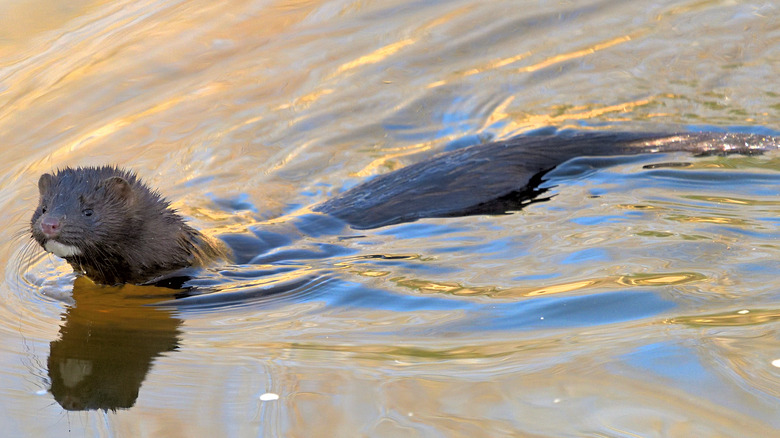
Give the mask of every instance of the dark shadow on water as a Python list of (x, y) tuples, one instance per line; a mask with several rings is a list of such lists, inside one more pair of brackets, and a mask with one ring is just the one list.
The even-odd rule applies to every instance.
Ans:
[(136, 401), (141, 385), (155, 360), (165, 353), (174, 351), (178, 348), (181, 320), (175, 317), (172, 309), (149, 305), (171, 297), (172, 290), (149, 286), (104, 287), (95, 285), (84, 277), (79, 277), (74, 284), (73, 297), (75, 304), (69, 307), (63, 316), (63, 323), (57, 340), (51, 342), (47, 367), (51, 384), (50, 391), (56, 401), (66, 410), (74, 411), (87, 410), (113, 411), (132, 407)]

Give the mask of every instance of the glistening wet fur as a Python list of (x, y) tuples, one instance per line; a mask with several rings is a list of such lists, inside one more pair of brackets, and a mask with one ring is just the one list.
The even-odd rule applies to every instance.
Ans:
[[(437, 155), (426, 160), (374, 178), (314, 207), (314, 211), (337, 218), (358, 229), (369, 229), (430, 217), (448, 217), (481, 214), (502, 214), (518, 210), (540, 194), (539, 186), (548, 172), (567, 160), (584, 156), (605, 156), (673, 152), (688, 152), (697, 155), (722, 154), (756, 154), (780, 148), (780, 137), (729, 133), (687, 133), (669, 134), (595, 131), (563, 131), (538, 135), (523, 135), (506, 140), (471, 146)], [(67, 168), (39, 177), (40, 202), (32, 217), (30, 231), (36, 242), (47, 251), (64, 258), (75, 270), (102, 284), (149, 283), (178, 270), (203, 265), (226, 255), (219, 245), (188, 225), (160, 194), (147, 186), (132, 172), (112, 166)]]
[(220, 246), (187, 224), (184, 220), (157, 191), (148, 187), (132, 172), (113, 166), (63, 168), (52, 174), (42, 174), (38, 184), (40, 200), (31, 220), (31, 233), (36, 242), (47, 251), (65, 259), (75, 271), (86, 275), (99, 284), (143, 283), (153, 280), (161, 275), (188, 267), (201, 265), (221, 255)]

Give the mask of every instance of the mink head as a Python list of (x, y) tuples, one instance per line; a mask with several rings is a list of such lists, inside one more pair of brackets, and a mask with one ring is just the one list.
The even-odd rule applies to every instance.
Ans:
[(42, 174), (38, 183), (40, 197), (39, 204), (32, 217), (31, 228), (33, 237), (47, 251), (66, 259), (90, 253), (97, 254), (109, 254), (118, 243), (136, 240), (141, 229), (139, 222), (143, 211), (149, 207), (149, 201), (167, 204), (156, 194), (141, 184), (133, 173), (107, 166), (103, 167), (65, 168), (53, 174)]
[(53, 174), (43, 174), (39, 180), (40, 201), (31, 219), (31, 232), (34, 239), (47, 251), (67, 260), (76, 271), (85, 274), (97, 283), (108, 284), (133, 283), (139, 284), (148, 282), (179, 269), (202, 264), (206, 261), (224, 255), (223, 251), (182, 219), (157, 192), (150, 189), (139, 180), (134, 173), (110, 166), (98, 167), (65, 168)]

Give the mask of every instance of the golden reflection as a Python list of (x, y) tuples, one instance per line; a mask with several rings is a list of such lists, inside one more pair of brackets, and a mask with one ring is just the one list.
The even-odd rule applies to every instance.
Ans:
[(661, 208), (657, 206), (652, 205), (648, 205), (626, 204), (621, 204), (616, 207), (621, 208), (627, 210), (635, 210), (639, 211), (654, 210), (660, 210)]
[(718, 196), (703, 196), (692, 195), (688, 196), (684, 196), (683, 199), (689, 199), (709, 202), (719, 204), (732, 204), (737, 205), (760, 206), (776, 206), (780, 205), (780, 201), (762, 201), (753, 199), (739, 198), (730, 198)]
[(574, 112), (558, 115), (532, 115), (526, 118), (525, 122), (530, 123), (535, 126), (553, 126), (566, 120), (579, 119), (586, 119), (595, 118), (611, 112), (630, 112), (636, 107), (649, 105), (656, 100), (652, 97), (650, 98), (637, 100), (632, 102), (625, 102), (603, 107), (594, 108), (586, 107), (573, 107), (572, 110), (581, 112)]
[(594, 45), (581, 50), (563, 54), (559, 54), (539, 63), (530, 66), (519, 68), (517, 71), (521, 73), (526, 72), (533, 72), (550, 66), (556, 64), (574, 59), (583, 57), (616, 45), (630, 41), (638, 36), (638, 35), (626, 35), (614, 38), (610, 40), (600, 43)]
[(358, 272), (358, 276), (359, 275), (367, 277), (380, 277), (389, 275), (389, 272), (385, 271), (368, 270), (366, 271)]
[(48, 161), (57, 162), (65, 162), (72, 152), (80, 148), (88, 146), (109, 136), (147, 116), (159, 113), (166, 111), (186, 99), (182, 96), (174, 96), (151, 107), (151, 108), (110, 121), (99, 127), (88, 132), (56, 149), (51, 152), (51, 156), (47, 158)]
[(176, 291), (159, 287), (127, 285), (116, 287), (98, 286), (85, 277), (77, 277), (73, 287), (73, 299), (76, 303), (69, 307), (64, 315), (59, 338), (51, 343), (47, 366), (51, 384), (50, 391), (57, 402), (66, 410), (112, 410), (129, 408), (134, 405), (142, 383), (156, 358), (164, 353), (176, 350), (178, 346), (179, 327), (182, 321), (174, 316), (173, 310), (152, 305), (170, 299)]
[(488, 64), (482, 68), (475, 68), (464, 72), (464, 76), (479, 73), (483, 71), (488, 70), (500, 68), (518, 61), (523, 59), (533, 54), (529, 51), (513, 56), (501, 59), (499, 59)]
[(692, 272), (682, 272), (678, 273), (646, 274), (636, 274), (618, 277), (616, 284), (631, 286), (661, 286), (678, 285), (705, 280), (707, 277), (703, 274)]
[[(670, 232), (652, 231), (644, 231), (640, 232), (636, 232), (636, 236), (645, 237), (662, 238), (666, 238), (675, 236), (675, 233)], [(681, 236), (684, 238), (691, 240), (697, 240), (699, 239), (692, 236)]]
[(672, 215), (671, 215), (664, 218), (668, 220), (687, 223), (706, 223), (737, 226), (744, 226), (749, 225), (749, 222), (744, 219), (723, 217), (709, 216)]
[[(513, 56), (492, 61), (481, 66), (472, 68), (458, 74), (452, 75), (456, 78), (466, 77), (503, 67), (526, 58), (532, 54), (532, 52), (523, 52), (523, 53)], [(453, 80), (451, 79), (447, 80), (441, 80), (430, 83), (427, 86), (428, 89), (439, 87), (447, 84)]]
[(470, 286), (453, 282), (440, 282), (428, 280), (397, 277), (390, 280), (399, 285), (422, 293), (441, 293), (459, 296), (476, 295), (500, 298), (534, 297), (567, 293), (599, 288), (609, 288), (631, 286), (649, 287), (679, 285), (705, 280), (707, 277), (699, 273), (681, 272), (679, 273), (638, 274), (610, 277), (595, 278), (542, 286), (543, 287), (518, 287), (503, 289), (493, 286)]
[(452, 22), (456, 18), (467, 14), (478, 8), (476, 4), (471, 5), (466, 5), (454, 10), (439, 17), (432, 19), (429, 23), (425, 24), (420, 28), (420, 32), (427, 33), (439, 26)]
[(487, 115), (484, 125), (487, 126), (491, 126), (501, 120), (507, 119), (510, 115), (506, 112), (508, 107), (514, 100), (516, 96), (508, 96)]
[(305, 206), (291, 213), (276, 217), (273, 217), (252, 225), (272, 225), (277, 224), (277, 225), (290, 223), (294, 218), (303, 216), (311, 214), (317, 215), (322, 213), (317, 213), (312, 210), (313, 206)]
[(616, 277), (607, 277), (582, 280), (554, 285), (549, 285), (539, 288), (527, 289), (529, 288), (513, 288), (504, 290), (494, 295), (496, 296), (525, 296), (529, 297), (565, 293), (587, 289), (600, 288), (606, 288), (626, 286), (664, 286), (685, 284), (706, 279), (703, 274), (684, 272), (682, 273), (644, 274), (635, 274)]
[(203, 205), (199, 204), (193, 205), (187, 202), (186, 199), (180, 199), (171, 203), (172, 208), (187, 215), (187, 216), (205, 220), (210, 223), (218, 223), (224, 226), (235, 227), (229, 229), (245, 230), (247, 225), (252, 223), (256, 220), (253, 212), (247, 210), (243, 211), (226, 210), (211, 208), (207, 205)]
[(23, 1), (8, 1), (0, 2), (0, 15), (3, 19), (3, 24), (0, 28), (0, 57), (17, 54), (21, 49), (15, 45), (20, 45), (31, 40), (39, 34), (53, 30), (61, 29), (68, 22), (82, 16), (88, 15), (103, 5), (108, 0), (72, 0), (67, 2), (67, 6), (53, 4), (48, 0), (27, 0)]
[[(337, 68), (333, 76), (339, 75), (347, 71), (352, 70), (367, 65), (382, 62), (402, 49), (418, 42), (419, 38), (408, 38), (388, 44), (375, 50), (367, 55), (362, 56), (354, 60), (344, 63)], [(420, 29), (416, 32), (423, 35), (429, 32), (435, 28), (450, 22), (455, 18), (471, 11), (476, 6), (467, 6), (450, 12), (434, 19), (420, 27)]]
[[(511, 132), (553, 126), (557, 126), (561, 129), (573, 128), (583, 130), (581, 125), (571, 126), (567, 125), (567, 121), (597, 118), (610, 113), (624, 113), (631, 112), (636, 108), (650, 105), (667, 96), (661, 95), (638, 100), (600, 107), (596, 105), (573, 107), (562, 107), (552, 108), (549, 114), (515, 114), (505, 111), (510, 102), (504, 101), (487, 118), (493, 124), (500, 120), (506, 120), (506, 126), (502, 129), (506, 132)], [(665, 114), (649, 114), (645, 117), (659, 117)]]
[(339, 67), (334, 75), (338, 75), (350, 70), (369, 64), (376, 64), (386, 59), (405, 47), (415, 43), (418, 40), (411, 38), (407, 38), (407, 39), (395, 42), (379, 48), (369, 54), (349, 62), (343, 64)]
[[(523, 73), (532, 72), (563, 62), (593, 54), (598, 51), (623, 43), (630, 41), (639, 34), (618, 37), (583, 49), (568, 53), (556, 55), (543, 61), (533, 65), (520, 68), (516, 72)], [(511, 56), (491, 61), (485, 64), (464, 71), (458, 74), (452, 75), (456, 79), (466, 77), (492, 70), (498, 69), (522, 60), (532, 55), (532, 52), (527, 51)], [(445, 80), (439, 80), (428, 84), (427, 88), (431, 89), (445, 85), (453, 80), (453, 78)]]
[(467, 287), (458, 283), (450, 282), (438, 282), (415, 279), (411, 279), (400, 277), (392, 279), (397, 285), (421, 292), (445, 293), (452, 295), (485, 295), (489, 296), (500, 290), (494, 287)]
[(691, 197), (694, 198), (699, 198), (700, 200), (704, 200), (715, 203), (733, 204), (742, 205), (751, 205), (751, 201), (744, 200), (732, 198), (716, 197)]
[(400, 149), (403, 151), (396, 153), (386, 154), (379, 158), (375, 159), (358, 171), (351, 174), (352, 176), (359, 177), (363, 177), (370, 176), (376, 173), (378, 168), (386, 167), (390, 170), (394, 170), (400, 166), (391, 164), (393, 159), (407, 156), (430, 150), (433, 146), (433, 142), (427, 142), (413, 145)]
[(715, 326), (747, 326), (765, 324), (780, 321), (780, 310), (771, 310), (767, 309), (761, 310), (749, 310), (742, 310), (716, 314), (691, 316), (684, 316), (668, 319), (666, 322), (670, 324), (682, 324), (696, 327)]
[(550, 341), (525, 341), (521, 349), (515, 341), (507, 344), (497, 342), (478, 345), (443, 347), (439, 345), (428, 348), (413, 346), (363, 345), (341, 345), (317, 343), (297, 343), (291, 344), (277, 343), (263, 346), (269, 350), (309, 350), (314, 351), (351, 353), (360, 358), (365, 359), (386, 360), (390, 358), (396, 359), (395, 364), (403, 366), (409, 359), (414, 359), (413, 363), (418, 364), (420, 359), (437, 360), (461, 360), (491, 358), (510, 356), (516, 354), (518, 350), (532, 349), (541, 345), (549, 346)]
[(278, 109), (285, 109), (289, 107), (307, 106), (319, 99), (320, 97), (325, 96), (332, 94), (335, 90), (331, 88), (327, 88), (323, 89), (315, 90), (310, 93), (303, 96), (295, 100), (294, 104), (289, 104), (281, 105)]
[(525, 292), (523, 296), (534, 296), (549, 295), (570, 292), (593, 287), (605, 283), (605, 279), (595, 279), (591, 280), (588, 280), (566, 283), (544, 287)]
[[(380, 63), (405, 47), (413, 44), (418, 40), (409, 38), (404, 40), (398, 41), (379, 48), (375, 50), (371, 53), (340, 65), (332, 75), (327, 79), (331, 79), (348, 71), (353, 70), (366, 65)], [(336, 90), (329, 88), (324, 88), (320, 89), (316, 89), (307, 94), (296, 99), (291, 103), (286, 103), (278, 106), (275, 110), (281, 110), (301, 106), (306, 107), (316, 102), (322, 97), (333, 93)]]

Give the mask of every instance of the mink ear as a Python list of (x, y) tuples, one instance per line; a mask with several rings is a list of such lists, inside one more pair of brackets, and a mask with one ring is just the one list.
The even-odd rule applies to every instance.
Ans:
[(106, 192), (116, 197), (121, 200), (130, 201), (133, 199), (133, 193), (130, 184), (124, 179), (118, 176), (114, 176), (106, 179), (102, 182), (102, 186), (105, 187)]
[(50, 174), (46, 173), (41, 175), (38, 182), (39, 194), (43, 195), (48, 192), (52, 185), (54, 177)]

